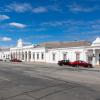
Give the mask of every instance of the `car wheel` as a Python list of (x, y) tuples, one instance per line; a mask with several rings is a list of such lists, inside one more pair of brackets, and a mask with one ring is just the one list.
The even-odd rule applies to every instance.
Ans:
[(63, 64), (59, 64), (59, 66), (63, 66)]
[(92, 66), (90, 65), (88, 65), (88, 68), (92, 68)]
[(76, 65), (72, 65), (72, 67), (76, 67)]
[(79, 67), (79, 65), (75, 65), (75, 67)]

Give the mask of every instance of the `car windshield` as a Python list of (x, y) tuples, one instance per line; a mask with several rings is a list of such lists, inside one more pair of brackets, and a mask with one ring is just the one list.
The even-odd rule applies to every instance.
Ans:
[(84, 61), (78, 61), (81, 63), (87, 63)]
[(63, 62), (70, 62), (67, 60), (63, 60)]

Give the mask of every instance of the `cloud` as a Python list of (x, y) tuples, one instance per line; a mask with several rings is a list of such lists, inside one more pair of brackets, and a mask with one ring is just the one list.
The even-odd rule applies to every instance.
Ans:
[(11, 3), (11, 4), (6, 6), (5, 11), (8, 12), (14, 11), (15, 12), (19, 13), (28, 12), (39, 13), (43, 13), (48, 11), (49, 10), (45, 7), (40, 6), (35, 8), (34, 7), (33, 8), (31, 4), (27, 3)]
[(22, 13), (27, 12), (40, 13), (44, 13), (49, 11), (53, 11), (60, 12), (62, 11), (62, 7), (60, 7), (57, 3), (50, 5), (52, 4), (43, 6), (42, 5), (35, 7), (31, 6), (33, 5), (29, 3), (22, 3), (12, 2), (14, 3), (10, 3), (10, 4), (3, 7), (0, 7), (0, 12), (13, 12)]
[(98, 8), (96, 7), (87, 7), (76, 4), (71, 4), (73, 5), (67, 5), (67, 9), (68, 7), (69, 11), (74, 12), (91, 12), (96, 10)]
[(44, 22), (40, 24), (40, 26), (44, 26), (55, 27), (62, 26), (66, 25), (70, 23), (69, 19), (68, 21), (56, 21)]
[(7, 5), (5, 10), (9, 12), (12, 11), (19, 12), (20, 13), (24, 12), (29, 11), (32, 9), (31, 5), (27, 3), (12, 3), (9, 5)]
[(91, 28), (96, 29), (100, 29), (100, 24), (96, 24), (91, 26), (93, 27)]
[(47, 6), (48, 10), (54, 11), (57, 12), (62, 12), (63, 10), (61, 6), (56, 4), (55, 5), (51, 5)]
[(92, 27), (96, 27), (94, 28), (98, 27), (99, 29), (100, 24), (100, 20), (93, 20), (87, 21), (87, 24), (86, 21), (82, 20), (66, 20), (58, 21), (60, 20), (56, 21), (58, 20), (54, 21), (51, 21), (40, 23), (40, 26), (45, 27), (65, 27), (69, 28), (67, 27), (73, 28), (71, 27), (76, 27), (80, 28), (81, 27), (85, 28), (88, 27), (86, 28), (90, 27), (88, 28)]
[(35, 35), (37, 36), (33, 36), (33, 38), (39, 38), (40, 39), (49, 38), (53, 37), (50, 35)]
[(49, 10), (45, 7), (41, 7), (43, 6), (35, 8), (32, 10), (34, 13), (43, 13), (48, 11)]
[(8, 37), (0, 37), (0, 41), (7, 42), (12, 40), (12, 38)]
[(24, 45), (32, 45), (32, 43), (30, 42), (24, 42)]
[(34, 31), (38, 32), (45, 31), (47, 29), (45, 28), (44, 28), (40, 27), (42, 28), (35, 28)]
[(27, 26), (25, 24), (13, 22), (11, 23), (9, 23), (9, 25), (17, 28), (25, 28)]
[(4, 8), (5, 10), (5, 12), (11, 12), (12, 11), (20, 13), (27, 12), (40, 13), (44, 13), (50, 11), (48, 10), (53, 11), (61, 11), (61, 8), (60, 10), (58, 5), (41, 6), (34, 7), (29, 3), (14, 3), (16, 2), (12, 3), (8, 5)]
[(5, 20), (10, 19), (10, 17), (6, 15), (0, 15), (0, 21), (4, 21)]
[(49, 34), (45, 35), (47, 34), (39, 35), (38, 34), (33, 36), (27, 37), (24, 39), (29, 39), (27, 40), (32, 39), (43, 39), (46, 38), (44, 39), (48, 38), (52, 38), (52, 35), (47, 35)]

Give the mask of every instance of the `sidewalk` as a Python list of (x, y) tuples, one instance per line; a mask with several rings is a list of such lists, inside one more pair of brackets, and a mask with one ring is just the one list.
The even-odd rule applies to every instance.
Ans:
[(55, 63), (51, 63), (37, 62), (22, 62), (22, 64), (34, 66), (32, 65), (41, 65), (41, 67), (55, 67), (61, 70), (68, 70), (68, 69), (76, 71), (78, 70), (91, 71), (100, 72), (100, 66), (95, 66), (92, 68), (85, 68), (79, 67), (79, 68), (67, 66), (60, 66)]
[[(35, 70), (39, 73), (38, 74), (42, 75), (40, 76), (45, 76), (47, 78), (57, 80), (55, 79), (59, 80), (68, 81), (75, 83), (78, 83), (76, 82), (88, 85), (89, 84), (95, 84), (99, 85), (100, 81), (100, 68), (96, 66), (95, 68), (81, 68), (83, 67), (79, 68), (74, 67), (62, 66), (58, 66), (57, 64), (39, 63), (33, 63), (35, 64), (31, 63), (25, 63), (23, 64), (27, 64), (31, 66), (32, 68), (31, 64), (32, 65), (35, 67), (38, 67), (36, 66), (33, 65), (37, 65), (42, 65), (40, 66), (39, 67), (40, 68)], [(34, 75), (31, 71), (31, 75), (33, 74), (33, 77)], [(47, 68), (46, 70), (44, 67), (47, 67)], [(48, 68), (49, 67), (51, 67), (51, 69)], [(45, 66), (42, 66), (43, 65)], [(53, 69), (54, 68), (56, 69)]]
[(32, 65), (36, 65), (34, 64), (39, 65), (51, 66), (56, 67), (61, 67), (59, 66), (55, 63), (51, 63), (39, 62), (22, 62), (22, 64)]

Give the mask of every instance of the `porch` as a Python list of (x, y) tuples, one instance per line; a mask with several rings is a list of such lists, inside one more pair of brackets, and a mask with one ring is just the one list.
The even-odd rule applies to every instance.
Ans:
[(100, 47), (98, 48), (89, 48), (87, 51), (87, 60), (90, 64), (91, 63), (96, 66), (100, 66)]

